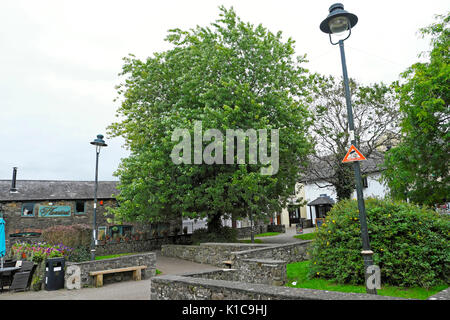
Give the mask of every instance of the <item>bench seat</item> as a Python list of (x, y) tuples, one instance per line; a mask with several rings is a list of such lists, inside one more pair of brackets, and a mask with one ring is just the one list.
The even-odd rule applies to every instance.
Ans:
[(229, 260), (225, 260), (227, 261), (222, 261), (222, 263), (229, 267), (230, 269), (233, 263), (233, 261)]
[(133, 273), (133, 280), (137, 281), (142, 279), (141, 278), (141, 270), (147, 268), (147, 266), (134, 266), (130, 267), (127, 267), (121, 268), (96, 271), (89, 272), (89, 276), (94, 276), (94, 283), (95, 287), (99, 287), (103, 286), (103, 275), (106, 274), (125, 272), (132, 271)]

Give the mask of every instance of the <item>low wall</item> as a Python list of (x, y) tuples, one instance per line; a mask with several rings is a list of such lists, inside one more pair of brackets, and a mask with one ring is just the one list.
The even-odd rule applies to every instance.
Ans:
[(235, 281), (247, 283), (262, 284), (275, 285), (280, 286), (286, 284), (286, 263), (282, 261), (263, 259), (250, 259), (242, 261), (238, 269), (224, 269), (211, 271), (182, 274), (183, 276), (216, 280)]
[(100, 256), (105, 255), (125, 253), (136, 252), (147, 252), (161, 249), (162, 246), (168, 244), (179, 244), (186, 245), (192, 243), (191, 239), (191, 235), (179, 235), (175, 236), (171, 236), (151, 239), (145, 240), (135, 240), (127, 242), (110, 243), (102, 244), (98, 244), (96, 247), (96, 255)]
[[(68, 289), (78, 289), (81, 287), (93, 285), (93, 277), (89, 275), (89, 272), (96, 271), (144, 265), (148, 267), (142, 270), (142, 279), (147, 279), (156, 275), (156, 255), (153, 251), (149, 253), (145, 253), (132, 255), (127, 255), (115, 258), (91, 261), (77, 263), (73, 262), (66, 262), (65, 283), (65, 287)], [(125, 272), (113, 274), (104, 274), (104, 284), (114, 282), (132, 280), (132, 271), (128, 272)]]
[(271, 246), (267, 244), (250, 244), (228, 243), (203, 243), (199, 245), (161, 245), (161, 255), (169, 257), (174, 257), (199, 263), (210, 264), (215, 266), (224, 267), (223, 261), (229, 260), (233, 252), (266, 247)]
[[(162, 245), (173, 244), (188, 245), (192, 243), (191, 234), (184, 234), (173, 236), (163, 237), (144, 240), (134, 240), (119, 242), (110, 242), (103, 244), (99, 242), (96, 247), (96, 256), (125, 253), (138, 252), (147, 252), (156, 250), (160, 250)], [(12, 245), (18, 242), (27, 243), (31, 244), (45, 242), (41, 236), (37, 237), (27, 237), (9, 238), (7, 241), (7, 254), (8, 254)]]
[(242, 260), (247, 259), (269, 259), (285, 261), (288, 265), (290, 263), (304, 261), (309, 259), (308, 252), (307, 252), (309, 245), (313, 241), (309, 240), (292, 243), (280, 245), (274, 245), (261, 248), (253, 248), (250, 250), (246, 250), (242, 251), (232, 252), (230, 258), (233, 262), (233, 266), (238, 265)]
[(405, 300), (405, 299), (375, 295), (351, 293), (336, 292), (321, 290), (305, 289), (246, 283), (239, 281), (216, 280), (206, 278), (190, 277), (182, 275), (165, 275), (151, 278), (151, 294), (150, 298), (153, 300)]
[(275, 232), (284, 233), (286, 232), (286, 228), (285, 225), (268, 225), (267, 228), (267, 232)]
[[(237, 237), (238, 239), (243, 238), (247, 238), (251, 237), (251, 232), (252, 228), (250, 227), (240, 227), (242, 228), (238, 228), (234, 229), (237, 231)], [(265, 233), (268, 232), (268, 225), (255, 225), (253, 228), (253, 234)]]

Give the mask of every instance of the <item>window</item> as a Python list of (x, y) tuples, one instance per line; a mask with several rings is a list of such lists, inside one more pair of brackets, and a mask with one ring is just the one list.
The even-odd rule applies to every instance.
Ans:
[(132, 226), (120, 225), (110, 226), (110, 233), (112, 238), (115, 238), (121, 236), (130, 236), (132, 232)]
[(363, 177), (362, 180), (363, 189), (364, 188), (368, 188), (368, 181), (367, 177)]
[(78, 214), (84, 214), (85, 212), (85, 201), (76, 201), (75, 208), (75, 213)]
[(28, 216), (33, 217), (34, 215), (34, 209), (35, 203), (24, 203), (22, 206), (22, 216), (24, 217)]
[(19, 233), (9, 234), (9, 237), (13, 238), (24, 237), (37, 237), (41, 236), (41, 233), (37, 232), (23, 232)]
[(103, 227), (98, 227), (98, 239), (96, 240), (102, 240), (106, 239), (106, 237), (107, 227), (105, 226), (101, 226)]

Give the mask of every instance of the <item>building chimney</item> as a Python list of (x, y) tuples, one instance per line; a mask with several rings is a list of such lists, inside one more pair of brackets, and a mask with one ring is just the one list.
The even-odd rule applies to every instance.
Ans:
[(10, 191), (12, 193), (16, 193), (18, 192), (16, 186), (17, 167), (13, 167), (13, 172), (12, 183)]

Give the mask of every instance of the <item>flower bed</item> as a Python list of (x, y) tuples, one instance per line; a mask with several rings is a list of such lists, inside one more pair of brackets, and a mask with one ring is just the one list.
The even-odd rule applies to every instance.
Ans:
[(47, 258), (62, 257), (66, 257), (74, 250), (62, 244), (56, 245), (51, 245), (43, 243), (32, 244), (26, 243), (16, 243), (11, 246), (11, 256), (17, 260), (26, 260), (33, 261), (42, 260)]
[(37, 291), (42, 289), (43, 281), (45, 277), (45, 273), (46, 261), (49, 258), (63, 257), (67, 259), (68, 256), (72, 253), (73, 249), (66, 246), (62, 244), (56, 245), (51, 245), (44, 243), (37, 243), (33, 244), (25, 243), (16, 243), (12, 245), (10, 252), (11, 257), (17, 260), (26, 260), (31, 261), (37, 264), (37, 267), (33, 276), (31, 287), (32, 289)]

